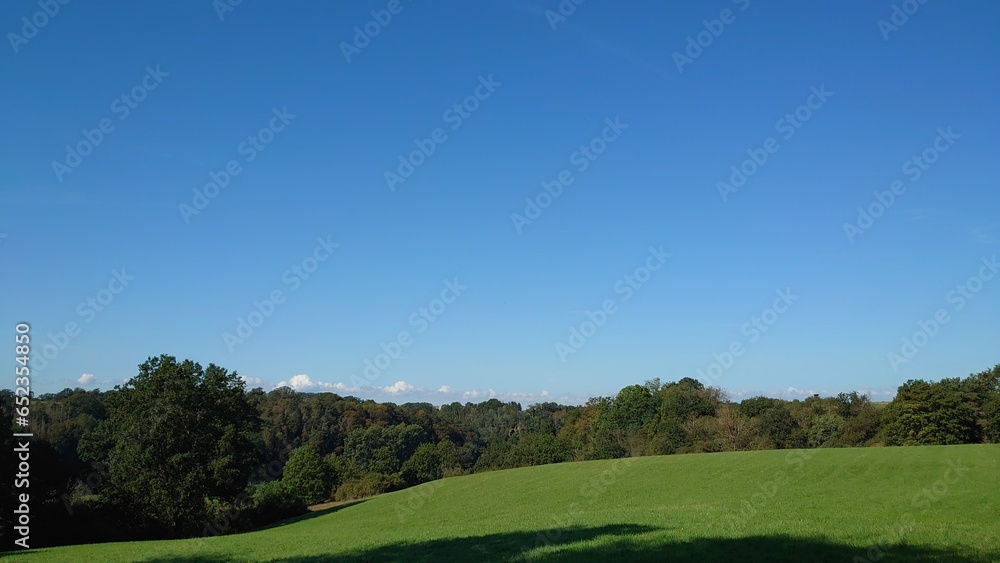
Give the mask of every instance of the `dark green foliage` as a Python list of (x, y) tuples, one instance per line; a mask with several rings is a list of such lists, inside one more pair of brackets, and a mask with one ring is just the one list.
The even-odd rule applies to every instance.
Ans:
[(251, 520), (254, 525), (261, 525), (303, 514), (307, 511), (307, 503), (283, 481), (279, 480), (260, 484), (254, 487), (252, 498), (252, 506), (248, 511), (247, 517)]
[(570, 459), (570, 452), (564, 443), (556, 437), (550, 434), (538, 433), (532, 433), (519, 436), (514, 446), (512, 457), (514, 465), (518, 467), (558, 463)]
[(852, 447), (865, 445), (876, 437), (882, 425), (882, 412), (872, 404), (867, 396), (852, 392), (848, 394), (842, 393), (838, 395), (838, 414), (845, 420), (840, 434), (835, 438), (833, 445)]
[(569, 449), (563, 440), (548, 434), (536, 433), (519, 435), (515, 440), (496, 442), (490, 445), (479, 459), (476, 465), (476, 471), (483, 471), (557, 463), (570, 459)]
[(990, 398), (983, 408), (984, 420), (984, 433), (989, 442), (995, 444), (1000, 443), (1000, 393)]
[(389, 474), (398, 472), (403, 461), (410, 458), (421, 443), (429, 440), (424, 429), (414, 424), (398, 424), (391, 427), (376, 426), (351, 430), (344, 442), (344, 455), (352, 462), (364, 471)]
[(962, 390), (967, 398), (977, 409), (977, 424), (985, 439), (993, 443), (1000, 443), (1000, 363), (991, 369), (971, 375), (962, 381)]
[(959, 379), (945, 379), (933, 384), (922, 380), (910, 380), (898, 388), (897, 395), (884, 411), (885, 423), (884, 433), (887, 445), (940, 445), (970, 443), (977, 442), (981, 433), (976, 423), (977, 416), (975, 406), (966, 398)]
[(365, 498), (405, 488), (406, 484), (399, 475), (388, 475), (376, 473), (367, 473), (359, 480), (346, 482), (339, 487), (335, 495), (335, 500), (339, 501)]
[(660, 412), (663, 417), (684, 421), (691, 417), (710, 416), (715, 415), (715, 410), (719, 402), (718, 397), (713, 396), (713, 392), (696, 380), (689, 378), (684, 378), (678, 382), (665, 384), (660, 392), (661, 405)]
[(553, 402), (533, 404), (525, 410), (523, 414), (523, 423), (518, 426), (518, 432), (557, 434), (562, 425), (562, 420), (565, 414), (565, 408)]
[[(451, 476), (474, 472), (570, 461), (664, 454), (776, 448), (833, 447), (892, 444), (1000, 442), (1000, 366), (960, 379), (908, 382), (888, 408), (872, 404), (867, 396), (853, 392), (832, 397), (787, 401), (762, 396), (731, 403), (721, 390), (689, 378), (663, 383), (658, 378), (624, 388), (613, 397), (594, 397), (584, 407), (541, 403), (526, 408), (497, 400), (435, 407), (426, 403), (390, 404), (327, 393), (305, 394), (282, 388), (266, 393), (259, 389), (245, 392), (235, 374), (165, 356), (147, 361), (131, 382), (108, 393), (69, 389), (33, 399), (31, 421), (37, 440), (32, 446), (32, 500), (39, 500), (38, 529), (64, 531), (38, 535), (39, 546), (68, 541), (143, 539), (166, 535), (198, 534), (208, 525), (214, 535), (244, 530), (304, 511), (307, 502), (361, 498)], [(4, 391), (3, 413), (9, 422), (12, 393)], [(0, 440), (10, 447), (10, 425), (0, 429)]]
[(293, 451), (290, 455), (283, 472), (282, 482), (285, 488), (293, 494), (298, 496), (308, 505), (320, 503), (327, 500), (330, 496), (335, 476), (333, 468), (322, 459), (314, 446), (306, 445)]
[(478, 459), (475, 466), (475, 471), (477, 472), (513, 468), (512, 460), (513, 444), (508, 441), (497, 441), (490, 444)]
[(442, 478), (443, 474), (442, 465), (442, 459), (438, 447), (432, 444), (427, 443), (419, 445), (413, 455), (403, 463), (401, 474), (403, 481), (410, 486)]
[(109, 418), (80, 444), (85, 461), (106, 463), (108, 479), (101, 487), (101, 494), (124, 512), (177, 535), (193, 531), (206, 517), (206, 499), (233, 500), (242, 492), (254, 467), (260, 461), (254, 438), (260, 427), (260, 418), (247, 399), (242, 379), (213, 364), (206, 369), (191, 361), (177, 362), (174, 357), (164, 355), (139, 365), (139, 374), (105, 396)]
[(766, 412), (782, 404), (783, 401), (776, 399), (762, 396), (758, 396), (741, 401), (739, 408), (740, 412), (746, 416), (753, 417), (760, 416)]
[(0, 550), (11, 549), (15, 547), (11, 542), (15, 539), (13, 531), (13, 513), (17, 505), (15, 501), (17, 498), (14, 484), (18, 461), (17, 456), (12, 454), (15, 447), (12, 424), (13, 419), (14, 393), (8, 390), (1, 390), (0, 395), (0, 436), (0, 445), (3, 449), (2, 463), (0, 463), (0, 516), (0, 529), (4, 529), (4, 539)]
[(593, 422), (590, 426), (583, 452), (582, 459), (608, 459), (624, 457), (628, 454), (627, 443), (627, 434), (624, 428), (616, 424), (613, 399), (603, 397), (590, 400), (587, 405), (594, 413)]
[(443, 476), (448, 476), (463, 474), (463, 461), (461, 451), (452, 441), (445, 439), (438, 443), (436, 447), (438, 455), (441, 461)]
[(833, 412), (824, 414), (815, 417), (812, 424), (807, 432), (808, 447), (820, 447), (833, 442), (840, 434), (844, 425), (844, 419)]
[(799, 427), (788, 406), (782, 402), (778, 402), (760, 414), (758, 420), (758, 427), (762, 435), (770, 439), (778, 449), (800, 447), (801, 445), (797, 439)]
[(645, 387), (640, 385), (631, 385), (622, 389), (611, 403), (608, 414), (610, 422), (627, 434), (649, 423), (656, 413), (656, 402), (649, 390)]
[[(646, 449), (643, 455), (664, 455), (677, 453), (688, 447), (692, 446), (694, 437), (684, 430), (686, 423), (673, 418), (663, 419), (658, 416), (650, 427)], [(692, 421), (697, 419), (692, 417)]]
[(738, 408), (740, 414), (753, 418), (756, 424), (756, 429), (759, 434), (759, 443), (768, 444), (772, 447), (780, 449), (799, 447), (803, 446), (803, 436), (798, 423), (785, 401), (761, 396), (742, 400)]

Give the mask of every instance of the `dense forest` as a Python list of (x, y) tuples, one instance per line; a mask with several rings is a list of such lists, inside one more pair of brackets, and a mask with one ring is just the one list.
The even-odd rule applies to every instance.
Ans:
[[(269, 392), (245, 389), (243, 379), (223, 368), (163, 356), (148, 359), (130, 381), (108, 392), (71, 389), (30, 398), (32, 546), (119, 540), (225, 534), (257, 527), (304, 512), (307, 505), (333, 500), (350, 500), (409, 487), (448, 476), (542, 464), (635, 456), (766, 449), (919, 445), (1000, 442), (1000, 366), (962, 378), (906, 381), (890, 403), (876, 404), (857, 392), (789, 401), (762, 396), (732, 402), (724, 391), (689, 378), (668, 382), (655, 379), (621, 389), (614, 397), (595, 397), (581, 407), (539, 402), (528, 407), (493, 399), (477, 404), (382, 403), (329, 393), (298, 393), (284, 386)], [(16, 448), (12, 391), (2, 390), (1, 411), (8, 422), (0, 425), (7, 480), (17, 474)], [(6, 483), (0, 522), (5, 531), (13, 526), (14, 489)], [(400, 518), (414, 510), (401, 505)]]

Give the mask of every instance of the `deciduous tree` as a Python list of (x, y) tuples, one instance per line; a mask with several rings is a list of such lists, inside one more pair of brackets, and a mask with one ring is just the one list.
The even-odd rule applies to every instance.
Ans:
[(179, 363), (173, 356), (163, 355), (141, 364), (137, 375), (107, 394), (106, 403), (109, 418), (80, 444), (81, 453), (86, 460), (106, 463), (109, 478), (102, 487), (102, 495), (127, 514), (165, 529), (175, 536), (199, 529), (206, 516), (206, 499), (232, 502), (246, 488), (251, 471), (260, 461), (255, 435), (260, 429), (260, 416), (247, 399), (243, 381), (234, 373), (210, 363), (207, 369), (189, 359)]

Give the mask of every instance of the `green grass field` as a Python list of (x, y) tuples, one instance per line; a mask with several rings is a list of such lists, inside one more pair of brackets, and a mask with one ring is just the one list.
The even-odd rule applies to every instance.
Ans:
[(185, 540), (86, 545), (7, 554), (3, 561), (441, 561), (555, 561), (619, 560), (879, 561), (1000, 561), (1000, 445), (771, 451), (683, 455), (549, 465), (451, 478), (311, 514), (265, 530), (229, 536)]

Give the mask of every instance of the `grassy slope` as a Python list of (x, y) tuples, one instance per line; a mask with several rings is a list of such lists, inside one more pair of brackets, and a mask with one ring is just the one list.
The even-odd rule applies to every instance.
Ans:
[[(967, 446), (776, 451), (684, 455), (550, 465), (452, 478), (317, 513), (271, 529), (231, 536), (173, 541), (88, 545), (24, 552), (2, 559), (22, 561), (318, 561), (341, 560), (474, 561), (513, 560), (525, 553), (540, 561), (706, 559), (845, 561), (883, 554), (865, 551), (870, 545), (885, 545), (885, 560), (1000, 560), (1000, 446)], [(965, 470), (949, 473), (950, 462)]]

